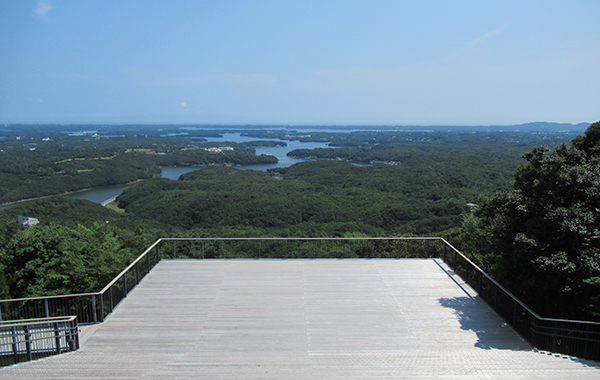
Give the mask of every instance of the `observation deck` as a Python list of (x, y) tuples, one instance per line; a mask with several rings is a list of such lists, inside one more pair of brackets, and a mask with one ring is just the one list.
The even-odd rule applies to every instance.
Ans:
[(208, 378), (231, 379), (418, 379), (438, 378), (459, 379), (599, 379), (600, 363), (535, 350), (440, 259), (354, 259), (166, 260), (162, 259), (140, 282), (102, 323), (88, 327), (96, 330), (87, 339), (83, 333), (82, 347), (77, 351), (0, 369), (1, 379), (81, 379), (92, 378), (115, 379), (197, 379)]

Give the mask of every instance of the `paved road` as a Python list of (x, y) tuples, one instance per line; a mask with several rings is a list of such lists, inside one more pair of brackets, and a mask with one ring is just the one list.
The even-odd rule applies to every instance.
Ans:
[(432, 379), (600, 379), (600, 363), (535, 351), (464, 284), (439, 260), (423, 259), (375, 260), (164, 260), (153, 270), (104, 323), (99, 326), (79, 351), (7, 368), (0, 369), (0, 379), (58, 378), (63, 379), (201, 379)]

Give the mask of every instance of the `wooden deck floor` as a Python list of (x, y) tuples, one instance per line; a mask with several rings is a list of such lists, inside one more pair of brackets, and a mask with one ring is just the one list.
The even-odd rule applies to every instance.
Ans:
[(79, 351), (33, 362), (0, 369), (0, 378), (123, 379), (211, 378), (226, 379), (394, 379), (400, 378), (503, 379), (600, 379), (599, 363), (536, 352), (464, 284), (439, 260), (425, 259), (379, 260), (164, 260), (141, 282), (106, 321), (100, 325)]

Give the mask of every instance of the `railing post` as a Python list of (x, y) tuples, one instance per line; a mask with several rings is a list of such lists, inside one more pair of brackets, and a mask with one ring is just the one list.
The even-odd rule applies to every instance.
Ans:
[(93, 320), (96, 324), (98, 322), (97, 318), (96, 301), (96, 296), (94, 295), (92, 295), (92, 304), (93, 316)]
[(586, 330), (584, 344), (584, 358), (587, 358), (588, 356), (588, 350), (589, 334), (589, 330), (590, 326), (588, 323), (586, 326)]
[(149, 253), (147, 253), (146, 256), (147, 272), (148, 273), (150, 272), (151, 268), (150, 269)]
[(100, 308), (100, 322), (103, 322), (104, 320), (104, 294), (102, 293), (99, 294)]
[(26, 351), (27, 361), (31, 361), (32, 360), (31, 341), (31, 335), (29, 331), (28, 325), (24, 325), (24, 332)]
[(11, 328), (12, 332), (12, 344), (14, 360), (14, 364), (19, 363), (18, 343), (17, 336), (17, 331), (15, 326), (14, 326)]
[(553, 323), (552, 336), (552, 352), (557, 352), (557, 340), (556, 335), (557, 321), (554, 321)]
[(447, 261), (448, 255), (448, 246), (445, 242), (445, 241), (442, 240), (442, 244), (444, 245), (443, 253), (444, 255), (443, 260), (446, 261)]
[(123, 289), (123, 298), (125, 298), (128, 293), (127, 288), (127, 272), (123, 273), (123, 280), (124, 284)]
[(60, 354), (61, 353), (60, 340), (60, 336), (59, 323), (55, 321), (54, 325), (55, 345), (55, 350), (56, 354)]
[(49, 318), (50, 316), (49, 310), (48, 299), (46, 298), (44, 298), (44, 302), (45, 314), (46, 318)]
[(529, 323), (529, 328), (531, 332), (531, 344), (534, 348), (538, 348), (537, 343), (537, 333), (536, 328), (535, 330), (536, 325), (534, 322), (535, 318), (532, 318)]
[(76, 327), (76, 325), (75, 321), (72, 321), (65, 325), (65, 336), (67, 347), (66, 346), (67, 351), (74, 351), (75, 349), (75, 336), (79, 334), (77, 334), (77, 329), (73, 329), (74, 323)]
[(173, 249), (173, 258), (175, 259), (177, 258), (176, 253), (176, 245), (177, 241), (175, 239)]
[(71, 322), (71, 351), (78, 350), (80, 347), (79, 343), (78, 324), (76, 319)]

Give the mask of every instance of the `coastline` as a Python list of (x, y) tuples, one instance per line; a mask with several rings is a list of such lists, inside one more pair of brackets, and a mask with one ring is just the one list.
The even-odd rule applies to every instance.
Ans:
[[(0, 207), (9, 206), (24, 202), (26, 202), (43, 199), (72, 194), (76, 194), (82, 192), (100, 188), (109, 186), (101, 186), (99, 187), (95, 187), (82, 189), (58, 194), (48, 195), (37, 197), (24, 199), (3, 203), (0, 204)], [(144, 179), (139, 179), (132, 182), (122, 184), (108, 185), (111, 186), (128, 186), (136, 184), (140, 182), (144, 181)], [(111, 199), (113, 198), (109, 198), (109, 200)]]

